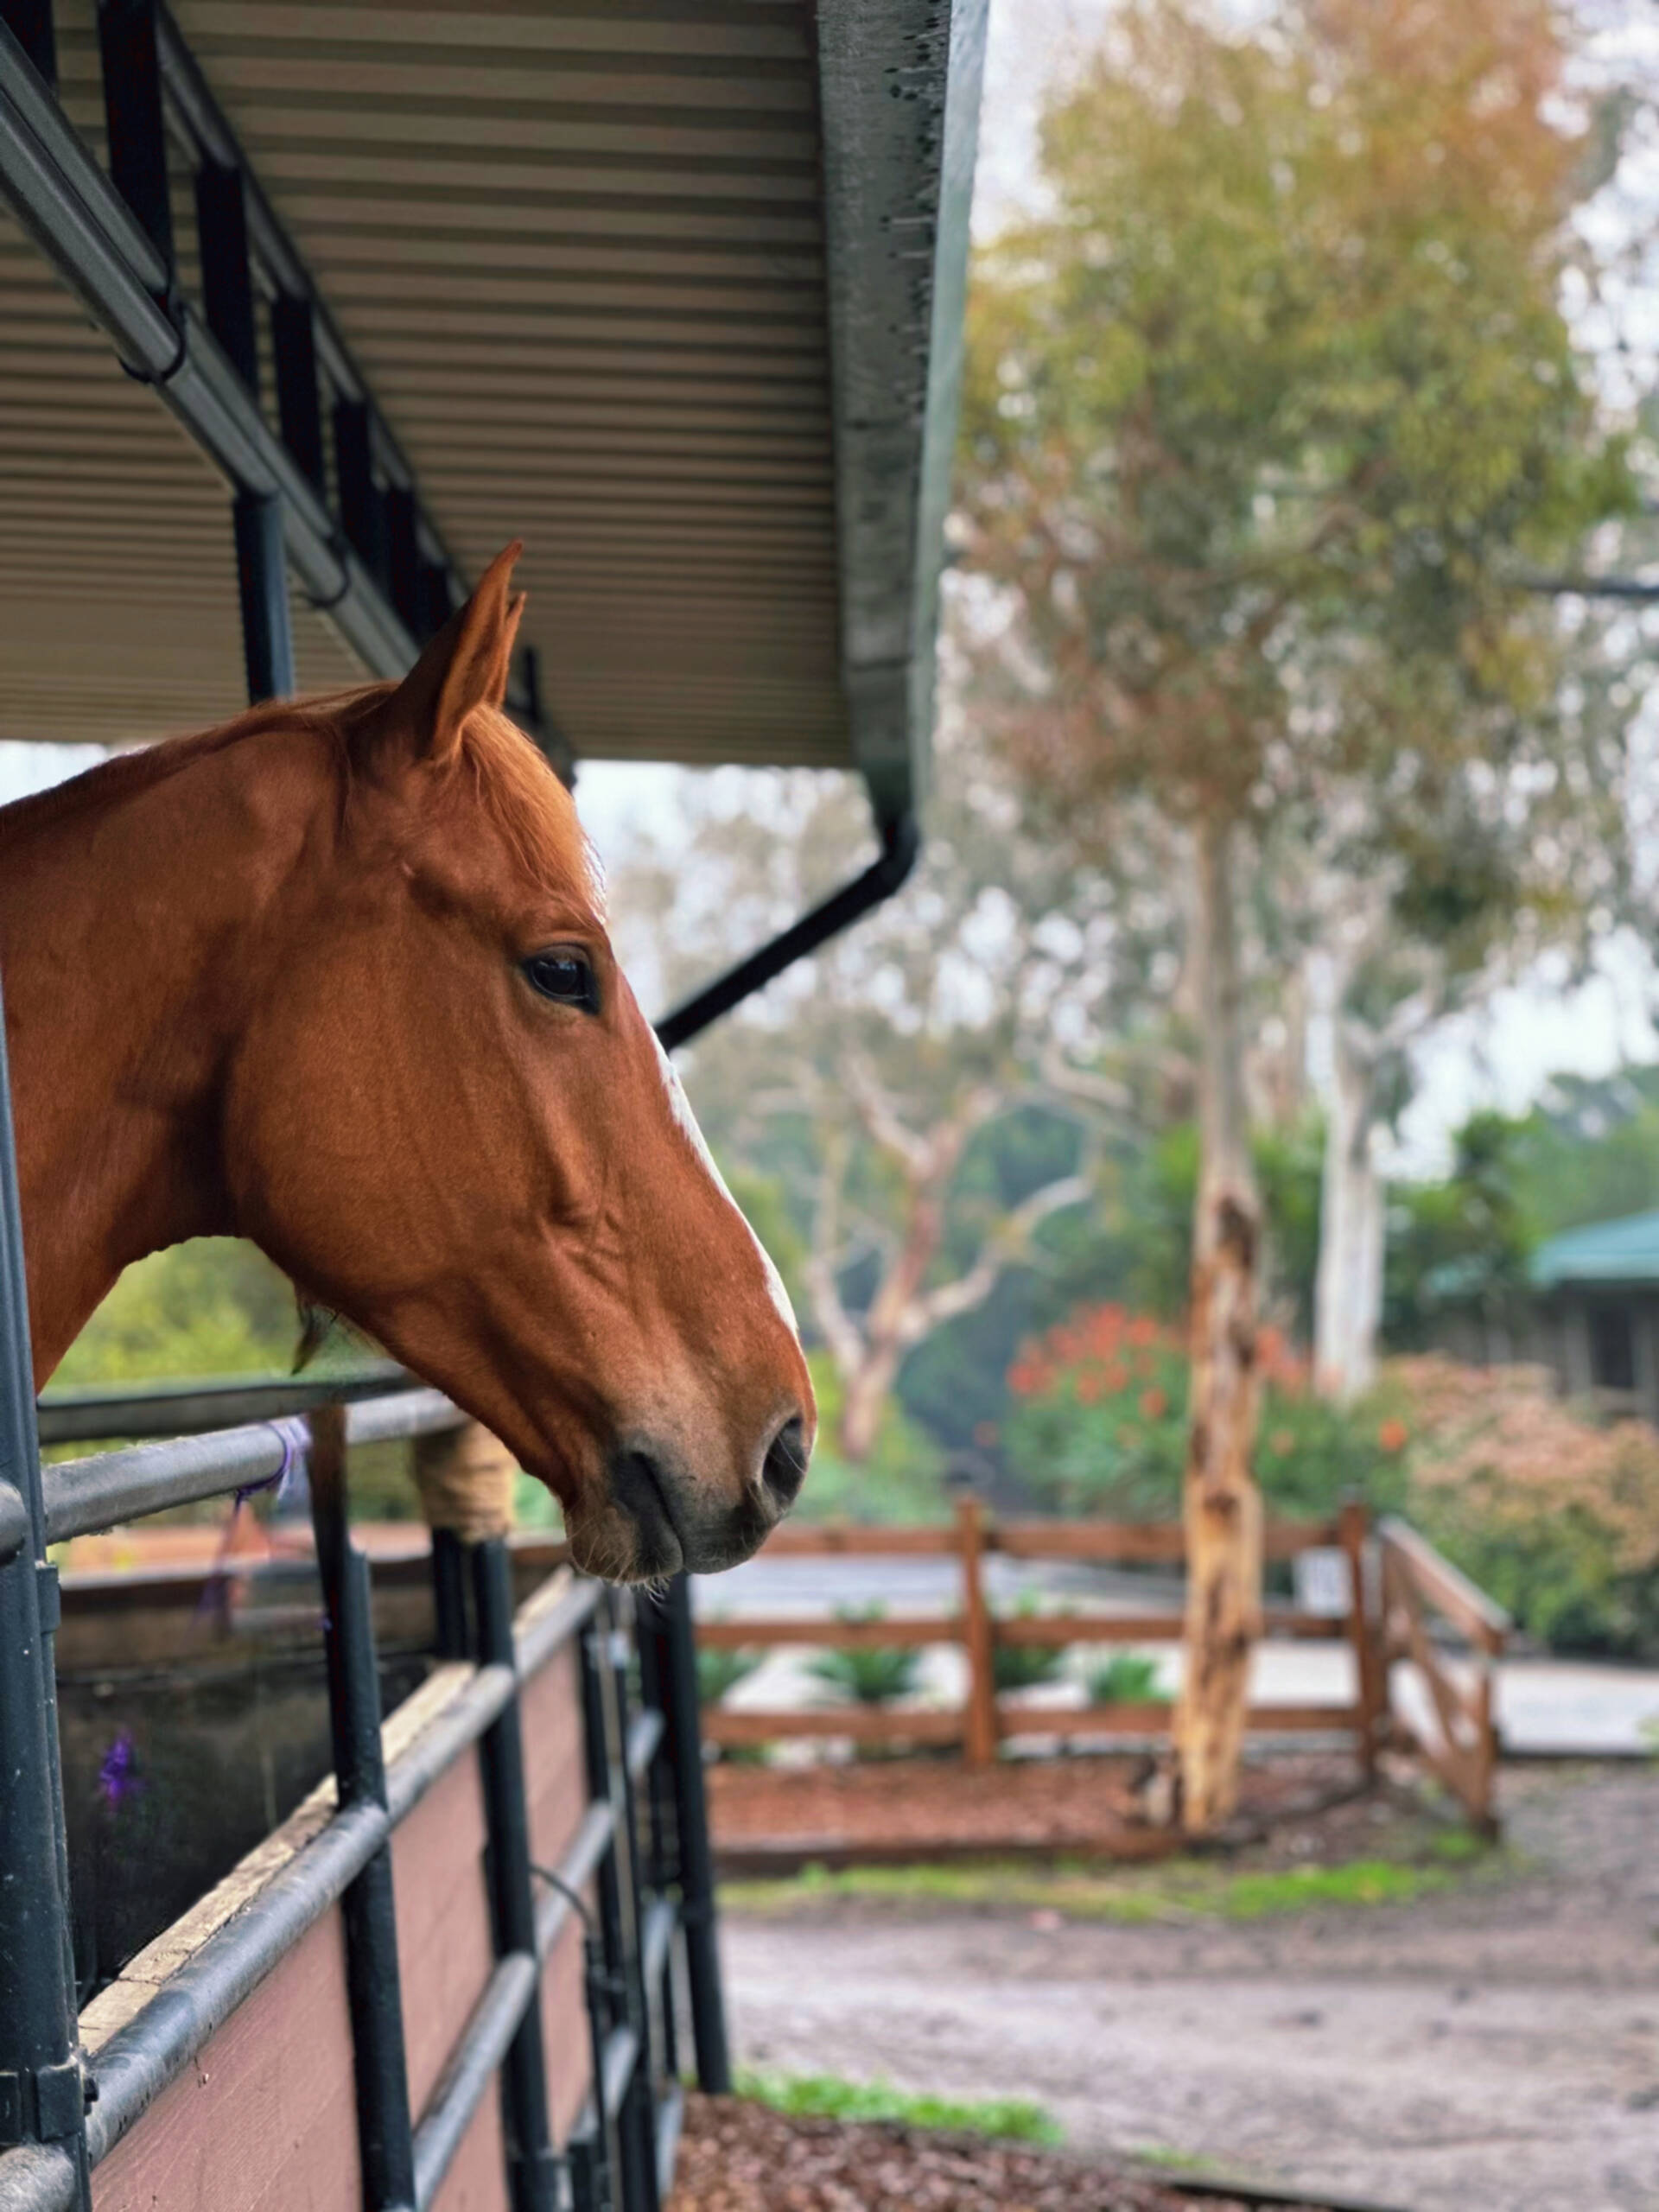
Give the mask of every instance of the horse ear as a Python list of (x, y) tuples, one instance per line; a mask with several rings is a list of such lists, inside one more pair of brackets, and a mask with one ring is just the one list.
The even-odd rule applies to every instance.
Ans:
[(375, 719), (381, 732), (397, 731), (416, 756), (441, 765), (456, 756), (467, 717), (480, 706), (500, 707), (505, 698), (512, 648), (526, 599), (508, 590), (512, 569), (524, 547), (516, 540), (493, 559), (467, 602), (455, 612), (427, 644), (412, 670), (385, 702)]

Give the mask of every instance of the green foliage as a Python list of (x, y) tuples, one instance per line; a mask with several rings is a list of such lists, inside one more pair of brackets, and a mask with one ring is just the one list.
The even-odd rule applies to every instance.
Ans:
[(1148, 1654), (1115, 1649), (1103, 1662), (1091, 1666), (1085, 1678), (1090, 1704), (1128, 1704), (1168, 1703), (1168, 1694), (1160, 1688), (1159, 1663)]
[(849, 2122), (893, 2121), (912, 2126), (963, 2132), (1050, 2146), (1063, 2139), (1059, 2130), (1039, 2106), (1024, 2100), (1005, 2099), (965, 2101), (899, 2090), (883, 2082), (856, 2083), (829, 2075), (781, 2076), (739, 2069), (735, 2082), (736, 2094), (791, 2116), (831, 2119)]
[(943, 1458), (936, 1443), (894, 1403), (887, 1408), (870, 1459), (860, 1465), (838, 1455), (834, 1444), (842, 1389), (829, 1355), (814, 1351), (808, 1360), (819, 1408), (819, 1433), (808, 1476), (794, 1512), (797, 1518), (807, 1522), (842, 1519), (866, 1523), (931, 1523), (948, 1517), (948, 1505), (942, 1482)]
[[(1065, 1671), (1065, 1651), (1052, 1646), (1007, 1644), (997, 1640), (993, 1650), (993, 1678), (997, 1692), (1015, 1692), (1048, 1685), (1061, 1679)], [(1039, 1602), (1033, 1592), (1023, 1593), (1016, 1605), (1015, 1619), (1034, 1619), (1040, 1612)]]
[(709, 1708), (719, 1706), (733, 1688), (753, 1675), (764, 1662), (765, 1652), (751, 1648), (707, 1647), (700, 1643), (696, 1653), (697, 1686), (699, 1704)]
[(1211, 1920), (1253, 1921), (1318, 1908), (1370, 1909), (1446, 1891), (1462, 1880), (1505, 1872), (1506, 1863), (1481, 1841), (1421, 1821), (1404, 1831), (1392, 1856), (1378, 1853), (1344, 1864), (1277, 1868), (1234, 1866), (1210, 1857), (1179, 1857), (1147, 1867), (1062, 1863), (1051, 1870), (1007, 1862), (830, 1869), (810, 1865), (793, 1879), (721, 1885), (721, 1902), (729, 1909), (760, 1914), (788, 1914), (848, 1898), (893, 1905), (909, 1914), (925, 1909), (1053, 1910), (1076, 1920), (1131, 1925)]
[[(1041, 1502), (1064, 1512), (1112, 1511), (1128, 1517), (1171, 1518), (1178, 1515), (1186, 1447), (1187, 1359), (1179, 1334), (1151, 1319), (1110, 1306), (1082, 1310), (1024, 1351), (1008, 1375), (1018, 1408), (1003, 1430), (1007, 1457)], [(1346, 1409), (1312, 1395), (1305, 1370), (1273, 1330), (1258, 1334), (1258, 1360), (1266, 1386), (1255, 1466), (1264, 1496), (1281, 1511), (1291, 1516), (1328, 1514), (1350, 1495), (1362, 1496), (1379, 1508), (1396, 1506), (1403, 1495), (1405, 1428), (1388, 1396)]]
[[(806, 1669), (812, 1677), (844, 1698), (861, 1706), (879, 1707), (913, 1694), (919, 1680), (923, 1654), (916, 1648), (894, 1646), (873, 1646), (855, 1649), (826, 1650), (814, 1656)], [(869, 1606), (836, 1609), (836, 1619), (849, 1623), (877, 1622), (884, 1617), (885, 1608), (877, 1603)]]
[(291, 1369), (299, 1332), (294, 1294), (289, 1281), (252, 1246), (236, 1239), (199, 1239), (153, 1255), (126, 1269), (69, 1351), (52, 1379), (62, 1389), (143, 1379), (200, 1377), (287, 1372)]
[(1452, 1171), (1442, 1179), (1395, 1186), (1390, 1204), (1384, 1317), (1385, 1339), (1395, 1349), (1412, 1349), (1433, 1343), (1446, 1315), (1476, 1313), (1513, 1332), (1529, 1306), (1526, 1262), (1538, 1243), (1564, 1229), (1659, 1208), (1659, 1068), (1630, 1066), (1605, 1077), (1554, 1077), (1539, 1103), (1522, 1117), (1478, 1111), (1457, 1131)]

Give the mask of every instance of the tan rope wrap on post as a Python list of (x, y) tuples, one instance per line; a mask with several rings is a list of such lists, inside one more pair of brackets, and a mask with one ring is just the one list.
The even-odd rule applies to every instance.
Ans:
[(462, 1427), (420, 1436), (415, 1440), (415, 1471), (423, 1517), (429, 1528), (450, 1531), (468, 1544), (510, 1533), (513, 1523), (512, 1499), (517, 1464), (505, 1446), (478, 1423), (467, 1422)]

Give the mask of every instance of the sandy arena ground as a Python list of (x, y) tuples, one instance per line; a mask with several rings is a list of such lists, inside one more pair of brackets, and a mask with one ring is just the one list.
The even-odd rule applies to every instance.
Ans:
[(843, 1901), (805, 1904), (785, 1917), (726, 1915), (722, 1929), (736, 2042), (744, 2063), (789, 2072), (830, 2072), (959, 2096), (1027, 2095), (1046, 2104), (1078, 2149), (1211, 2159), (1235, 2172), (1426, 2212), (1659, 2212), (1659, 1767), (1519, 1770), (1504, 1777), (1503, 1806), (1514, 1865), (1405, 1905), (1320, 1910), (1244, 1923), (1206, 1921), (1128, 1926), (1065, 1920), (1048, 1911), (923, 1909)]

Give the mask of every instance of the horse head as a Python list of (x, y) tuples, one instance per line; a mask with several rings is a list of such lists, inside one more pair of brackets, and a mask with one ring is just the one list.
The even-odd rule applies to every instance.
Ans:
[(358, 1325), (495, 1433), (561, 1499), (577, 1562), (615, 1579), (721, 1568), (749, 1555), (798, 1493), (812, 1443), (815, 1406), (793, 1318), (777, 1273), (720, 1179), (675, 1074), (617, 964), (606, 931), (602, 882), (565, 788), (500, 709), (521, 602), (508, 592), (516, 546), (503, 553), (404, 682), (302, 710), (326, 723), (340, 776), (266, 926), (270, 948), (230, 1058), (222, 1110), (223, 1172), (233, 1218), (314, 1299)]

